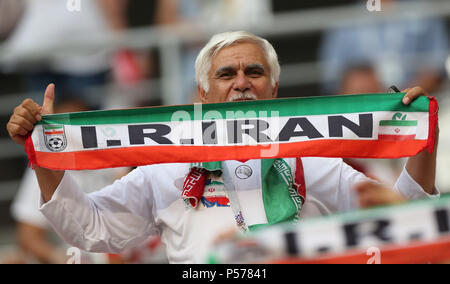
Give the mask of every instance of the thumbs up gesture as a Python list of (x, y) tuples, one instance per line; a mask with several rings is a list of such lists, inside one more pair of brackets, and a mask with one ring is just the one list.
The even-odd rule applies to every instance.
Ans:
[(40, 121), (42, 119), (42, 115), (53, 114), (54, 110), (55, 86), (54, 84), (50, 84), (47, 88), (45, 92), (44, 99), (42, 107), (31, 99), (26, 99), (18, 106), (14, 110), (7, 125), (7, 130), (9, 134), (13, 141), (20, 145), (24, 145), (28, 133), (32, 131), (36, 122)]

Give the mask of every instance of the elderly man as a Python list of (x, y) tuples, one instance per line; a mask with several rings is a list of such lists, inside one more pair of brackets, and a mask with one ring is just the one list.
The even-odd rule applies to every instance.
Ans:
[[(217, 162), (217, 170), (224, 170), (236, 174), (231, 177), (234, 191), (224, 186), (222, 178), (216, 171), (208, 172), (203, 195), (195, 208), (189, 207), (182, 197), (182, 188), (187, 175), (192, 172), (190, 164), (157, 164), (138, 168), (120, 180), (98, 192), (87, 195), (82, 192), (69, 174), (42, 168), (35, 168), (42, 194), (40, 209), (57, 231), (71, 244), (88, 251), (107, 252), (117, 252), (140, 243), (155, 231), (160, 233), (162, 240), (166, 245), (169, 261), (175, 263), (189, 263), (204, 262), (208, 245), (218, 233), (238, 227), (251, 228), (256, 226), (304, 218), (308, 216), (321, 215), (358, 208), (358, 198), (354, 186), (368, 179), (364, 175), (354, 170), (339, 159), (314, 158), (280, 159), (292, 173), (292, 179), (300, 176), (305, 180), (306, 200), (302, 207), (275, 193), (262, 198), (262, 187), (274, 188), (280, 185), (264, 179), (260, 160)], [(196, 75), (200, 97), (204, 103), (275, 98), (277, 94), (280, 69), (276, 52), (268, 41), (246, 32), (232, 32), (215, 35), (199, 54), (196, 63)], [(439, 196), (434, 186), (435, 155), (422, 152), (409, 160), (392, 193), (409, 199)], [(55, 86), (51, 85), (46, 89), (43, 107), (28, 99), (16, 108), (8, 124), (8, 130), (13, 140), (20, 144), (24, 143), (23, 136), (32, 131), (34, 123), (41, 119), (41, 115), (52, 113)], [(414, 88), (407, 91), (404, 101), (406, 105), (425, 92), (420, 88)], [(240, 212), (240, 218), (236, 218), (235, 212)]]

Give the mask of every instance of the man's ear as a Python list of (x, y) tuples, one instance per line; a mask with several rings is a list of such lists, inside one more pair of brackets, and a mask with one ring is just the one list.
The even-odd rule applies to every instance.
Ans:
[(278, 94), (279, 81), (278, 83), (277, 81), (274, 87), (273, 93), (272, 94), (272, 98), (276, 98)]
[(207, 95), (203, 88), (199, 85), (197, 85), (197, 88), (200, 99), (202, 103), (207, 103)]

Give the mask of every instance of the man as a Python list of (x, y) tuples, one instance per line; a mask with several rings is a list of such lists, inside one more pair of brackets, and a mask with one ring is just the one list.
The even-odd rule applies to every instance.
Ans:
[[(262, 161), (257, 160), (241, 161), (227, 161), (217, 164), (218, 168), (233, 174), (231, 183), (236, 190), (232, 191), (223, 185), (220, 175), (209, 172), (201, 203), (195, 208), (187, 207), (187, 203), (182, 200), (182, 187), (192, 165), (186, 164), (162, 164), (139, 167), (124, 178), (98, 192), (86, 196), (67, 173), (40, 168), (35, 168), (42, 194), (40, 209), (54, 227), (70, 244), (89, 251), (114, 252), (137, 245), (156, 229), (166, 246), (169, 261), (173, 263), (204, 262), (208, 246), (219, 233), (238, 227), (250, 228), (256, 226), (290, 220), (300, 217), (326, 214), (358, 208), (356, 191), (351, 190), (355, 185), (367, 179), (364, 175), (354, 170), (339, 159), (302, 158), (298, 159), (280, 159), (292, 173), (292, 179), (300, 174), (304, 177), (307, 197), (304, 206), (298, 208), (262, 198), (262, 184), (269, 183), (269, 188), (279, 186), (262, 179)], [(218, 102), (276, 98), (280, 71), (276, 52), (267, 41), (246, 32), (231, 32), (216, 35), (201, 51), (196, 62), (196, 78), (202, 102)], [(424, 152), (409, 159), (408, 164), (397, 182), (396, 191), (408, 199), (439, 195), (434, 186), (435, 155)], [(42, 107), (28, 99), (16, 108), (8, 124), (8, 130), (13, 140), (20, 144), (24, 143), (23, 136), (32, 131), (34, 123), (41, 119), (41, 115), (53, 113), (54, 85), (50, 85), (46, 90)], [(425, 92), (420, 88), (409, 89), (403, 101), (406, 105)], [(267, 201), (273, 212), (266, 211)], [(241, 212), (240, 217), (235, 219), (237, 211)], [(365, 199), (365, 204), (371, 204), (370, 200)], [(210, 199), (212, 191), (217, 194)]]

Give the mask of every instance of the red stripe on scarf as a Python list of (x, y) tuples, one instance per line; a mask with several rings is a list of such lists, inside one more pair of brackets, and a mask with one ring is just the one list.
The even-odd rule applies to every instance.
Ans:
[(301, 158), (296, 158), (296, 169), (295, 173), (294, 184), (296, 187), (298, 193), (302, 198), (302, 203), (303, 205), (306, 199), (306, 187), (304, 174), (304, 170)]
[(438, 115), (439, 107), (437, 101), (434, 97), (427, 97), (430, 99), (429, 108), (429, 135), (427, 147), (427, 150), (430, 154), (433, 153), (436, 141), (436, 130), (438, 123)]
[[(112, 167), (138, 166), (162, 163), (190, 163), (199, 162), (198, 157), (204, 157), (201, 162), (206, 162), (226, 160), (235, 160), (240, 157), (246, 157), (250, 159), (261, 159), (260, 154), (265, 146), (148, 146), (138, 147), (71, 152), (52, 153), (48, 152), (35, 152), (37, 160), (37, 166), (58, 170), (98, 169)], [(272, 158), (280, 157), (284, 158), (297, 157), (301, 154), (305, 156), (325, 156), (329, 157), (378, 158), (397, 158), (417, 155), (427, 147), (427, 140), (411, 140), (403, 141), (373, 140), (361, 141), (345, 140), (321, 140), (280, 144), (278, 156)]]
[(379, 140), (386, 140), (397, 141), (414, 140), (416, 136), (415, 134), (411, 135), (391, 135), (379, 134), (378, 137)]
[(36, 154), (31, 136), (31, 131), (27, 136), (25, 141), (24, 148), (26, 153), (27, 153), (29, 161), (28, 167), (32, 167), (34, 170), (34, 166), (37, 165), (37, 161)]

